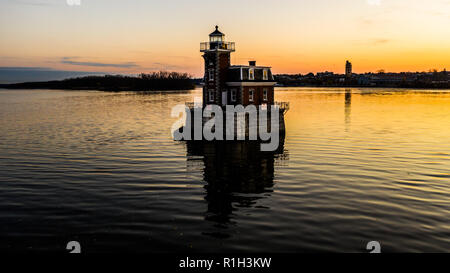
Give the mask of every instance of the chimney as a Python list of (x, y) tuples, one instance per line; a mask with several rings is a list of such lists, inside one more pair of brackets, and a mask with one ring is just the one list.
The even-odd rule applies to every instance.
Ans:
[(256, 66), (256, 61), (249, 61), (249, 66)]

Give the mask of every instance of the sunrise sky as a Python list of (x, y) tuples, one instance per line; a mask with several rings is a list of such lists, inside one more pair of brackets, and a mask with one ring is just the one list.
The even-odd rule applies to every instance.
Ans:
[(345, 60), (352, 60), (355, 73), (383, 70), (396, 72), (403, 71), (427, 71), (432, 68), (450, 70), (450, 0), (282, 0), (278, 1), (260, 0), (229, 0), (223, 1), (189, 0), (81, 0), (81, 5), (68, 5), (77, 0), (0, 0), (0, 67), (40, 67), (60, 70), (97, 71), (120, 73), (134, 73), (164, 70), (187, 72), (197, 77), (202, 75), (203, 69), (199, 43), (207, 40), (209, 34), (217, 23), (227, 40), (236, 42), (236, 52), (232, 54), (232, 64), (246, 64), (249, 59), (256, 59), (258, 64), (272, 66), (274, 73), (301, 73), (325, 71), (344, 73)]

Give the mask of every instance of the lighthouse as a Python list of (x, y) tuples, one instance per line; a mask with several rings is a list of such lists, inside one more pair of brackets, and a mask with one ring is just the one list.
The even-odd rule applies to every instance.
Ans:
[[(200, 43), (200, 51), (204, 60), (204, 83), (202, 93), (202, 104), (186, 103), (186, 125), (178, 130), (183, 133), (182, 139), (187, 140), (194, 135), (200, 136), (205, 125), (209, 124), (212, 119), (219, 124), (205, 127), (214, 127), (215, 140), (233, 139), (242, 140), (255, 140), (254, 133), (258, 134), (266, 129), (281, 136), (285, 134), (284, 114), (289, 110), (289, 102), (275, 102), (274, 86), (276, 85), (270, 66), (258, 66), (254, 60), (250, 60), (248, 65), (231, 65), (231, 53), (235, 52), (235, 43), (226, 41), (225, 34), (220, 31), (217, 25), (214, 31), (209, 34), (209, 41)], [(212, 115), (205, 114), (212, 109), (221, 111)]]
[[(209, 35), (209, 42), (201, 43), (200, 50), (203, 54), (204, 64), (204, 70), (203, 105), (214, 104), (225, 106), (226, 105), (241, 105), (246, 106), (250, 104), (259, 105), (265, 104), (270, 105), (274, 105), (274, 87), (276, 83), (272, 74), (271, 67), (265, 66), (257, 66), (255, 60), (250, 60), (248, 65), (231, 65), (231, 53), (235, 51), (235, 43), (226, 41), (225, 36), (216, 25), (215, 30)], [(288, 106), (285, 103), (284, 107)]]

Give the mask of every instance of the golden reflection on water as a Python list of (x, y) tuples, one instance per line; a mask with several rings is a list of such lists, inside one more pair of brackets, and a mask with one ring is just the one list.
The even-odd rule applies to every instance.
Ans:
[[(292, 90), (279, 88), (277, 92), (277, 100), (290, 102), (291, 107), (286, 120), (287, 126), (295, 132), (323, 129), (323, 126), (316, 126), (320, 124), (329, 124), (336, 129), (347, 126), (359, 129), (358, 126), (365, 126), (373, 130), (367, 130), (364, 135), (360, 135), (361, 138), (370, 138), (372, 133), (389, 133), (414, 135), (416, 141), (430, 141), (439, 136), (450, 136), (450, 92), (404, 92), (400, 91), (394, 92), (379, 90), (374, 93), (363, 90), (353, 89), (339, 89), (322, 91), (311, 89), (300, 92), (296, 89)], [(345, 130), (336, 130), (341, 136), (345, 136)]]
[(381, 241), (383, 251), (448, 251), (450, 228), (450, 92), (377, 89), (311, 88), (276, 88), (276, 101), (290, 101), (290, 109), (286, 116), (287, 133), (283, 149), (275, 154), (263, 154), (258, 150), (245, 145), (189, 147), (170, 138), (172, 123), (177, 119), (169, 117), (172, 107), (201, 96), (201, 90), (144, 94), (37, 90), (33, 91), (0, 91), (0, 182), (0, 188), (4, 202), (0, 202), (0, 219), (6, 219), (4, 234), (9, 242), (0, 248), (27, 246), (30, 241), (41, 243), (33, 246), (49, 250), (55, 245), (44, 238), (52, 237), (79, 236), (92, 243), (84, 246), (92, 250), (116, 249), (138, 251), (236, 251), (271, 252), (320, 251), (365, 251), (365, 243), (374, 240)]
[[(449, 183), (450, 155), (450, 91), (393, 90), (389, 89), (357, 89), (277, 88), (276, 100), (290, 102), (291, 107), (286, 117), (287, 131), (287, 146), (291, 153), (305, 159), (305, 153), (311, 157), (322, 158), (324, 162), (335, 161), (342, 165), (334, 166), (345, 174), (354, 173), (363, 175), (370, 170), (376, 170), (386, 174), (403, 172), (405, 176), (392, 176), (392, 183), (396, 180), (444, 180)], [(448, 194), (450, 190), (450, 183), (445, 186), (430, 185)], [(358, 180), (354, 183), (360, 183), (365, 180)]]

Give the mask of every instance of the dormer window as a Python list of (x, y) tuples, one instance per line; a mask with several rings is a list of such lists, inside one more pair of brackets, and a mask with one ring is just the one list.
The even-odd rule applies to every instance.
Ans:
[(254, 80), (254, 68), (249, 68), (249, 80)]
[(268, 71), (269, 70), (265, 69), (263, 71), (263, 80), (268, 80)]

